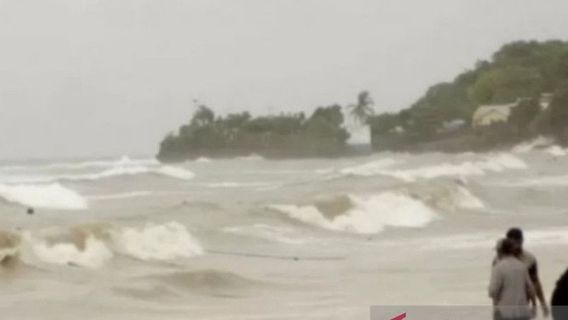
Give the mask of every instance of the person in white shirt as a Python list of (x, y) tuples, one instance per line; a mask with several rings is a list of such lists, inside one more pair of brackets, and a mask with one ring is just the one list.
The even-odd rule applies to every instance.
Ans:
[(499, 320), (530, 320), (534, 315), (534, 311), (530, 306), (529, 302), (534, 299), (535, 291), (527, 269), (525, 264), (516, 257), (516, 244), (511, 239), (503, 239), (500, 245), (499, 259), (493, 267), (489, 287), (489, 295), (493, 300), (495, 308), (495, 318)]

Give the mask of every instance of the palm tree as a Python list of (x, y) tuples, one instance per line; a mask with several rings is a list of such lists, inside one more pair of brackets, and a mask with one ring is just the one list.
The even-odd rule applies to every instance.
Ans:
[(358, 95), (356, 104), (349, 105), (350, 113), (351, 117), (361, 124), (366, 124), (370, 118), (374, 113), (373, 105), (374, 103), (368, 91), (361, 91)]

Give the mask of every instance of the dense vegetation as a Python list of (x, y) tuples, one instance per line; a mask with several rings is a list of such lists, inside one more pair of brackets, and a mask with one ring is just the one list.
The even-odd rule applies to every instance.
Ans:
[[(459, 75), (451, 82), (440, 83), (429, 88), (425, 94), (409, 108), (396, 113), (386, 113), (370, 118), (374, 146), (381, 149), (407, 149), (461, 135), (463, 139), (457, 142), (457, 149), (476, 149), (491, 148), (503, 144), (512, 143), (538, 135), (552, 135), (563, 143), (567, 143), (568, 109), (568, 42), (556, 41), (538, 42), (534, 41), (528, 42), (521, 41), (507, 44), (494, 54), (491, 60), (478, 62), (474, 68)], [(512, 103), (516, 101), (519, 105), (513, 109), (508, 123), (476, 130), (471, 129), (472, 116), (478, 105)], [(549, 109), (543, 110), (539, 106), (539, 99), (543, 93), (555, 93)], [(449, 123), (463, 123), (462, 130), (450, 132)]]
[(231, 114), (224, 117), (215, 115), (213, 111), (204, 105), (200, 105), (189, 123), (180, 127), (177, 133), (170, 134), (161, 142), (158, 158), (162, 161), (179, 161), (204, 157), (226, 157), (245, 156), (253, 153), (272, 158), (295, 157), (330, 157), (345, 154), (347, 146), (348, 132), (343, 128), (344, 116), (339, 105), (317, 108), (309, 118), (301, 113), (254, 117), (247, 112)]
[[(348, 106), (352, 117), (361, 123), (368, 123), (371, 128), (373, 146), (380, 150), (470, 151), (484, 150), (515, 143), (540, 135), (552, 136), (562, 145), (568, 145), (568, 42), (558, 41), (536, 42), (519, 41), (505, 45), (495, 53), (490, 61), (479, 61), (474, 68), (458, 75), (453, 81), (436, 84), (428, 89), (425, 95), (408, 108), (396, 113), (374, 114), (372, 98), (367, 91), (360, 92), (354, 104)], [(191, 120), (176, 132), (168, 135), (161, 143), (158, 158), (163, 161), (178, 161), (203, 157), (224, 157), (245, 156), (253, 153), (272, 158), (295, 157), (329, 157), (347, 154), (349, 133), (344, 129), (344, 119), (341, 106), (337, 105), (317, 108), (309, 117), (301, 113), (254, 117), (247, 112), (218, 116), (206, 106), (200, 105)], [(504, 104), (515, 104), (507, 121), (486, 127), (473, 128), (472, 123), (473, 114), (479, 105)], [(551, 98), (549, 108), (543, 108), (542, 98), (547, 93)]]

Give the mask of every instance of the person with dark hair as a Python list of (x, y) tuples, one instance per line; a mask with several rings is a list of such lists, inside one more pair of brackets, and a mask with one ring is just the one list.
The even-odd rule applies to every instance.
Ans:
[(500, 242), (499, 251), (500, 259), (497, 260), (492, 270), (489, 288), (489, 296), (492, 298), (495, 310), (494, 314), (495, 320), (528, 320), (532, 318), (534, 313), (529, 303), (534, 297), (534, 288), (526, 267), (516, 256), (517, 247), (513, 240), (508, 239), (504, 239)]
[(535, 291), (536, 297), (540, 303), (544, 317), (548, 316), (550, 312), (544, 295), (544, 291), (539, 277), (538, 270), (538, 265), (537, 260), (534, 255), (529, 252), (523, 248), (524, 240), (524, 236), (523, 231), (519, 228), (512, 228), (507, 231), (506, 238), (512, 240), (517, 247), (517, 256), (526, 266), (528, 270), (530, 278), (533, 284)]
[(552, 315), (554, 320), (564, 320), (568, 319), (568, 268), (557, 282), (556, 286), (551, 299), (552, 311)]

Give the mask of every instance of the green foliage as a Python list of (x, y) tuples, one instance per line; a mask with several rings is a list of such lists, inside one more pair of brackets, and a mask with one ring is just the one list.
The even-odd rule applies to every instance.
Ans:
[(529, 97), (537, 95), (543, 90), (543, 78), (538, 69), (519, 66), (507, 66), (507, 67), (496, 69), (483, 74), (479, 78), (470, 90), (471, 99), (478, 104), (484, 104), (505, 103), (513, 101), (518, 98), (525, 97)]
[[(518, 139), (538, 133), (545, 134), (553, 132), (556, 137), (565, 137), (564, 129), (568, 124), (562, 105), (560, 94), (556, 95), (555, 107), (546, 112), (541, 112), (536, 101), (527, 99), (541, 96), (542, 93), (553, 92), (559, 88), (567, 87), (568, 75), (568, 42), (558, 41), (539, 42), (535, 41), (519, 41), (505, 45), (494, 54), (491, 60), (478, 62), (472, 70), (468, 70), (460, 74), (451, 82), (439, 83), (429, 88), (424, 95), (409, 108), (401, 111), (397, 116), (401, 127), (405, 129), (404, 139), (396, 138), (406, 144), (429, 142), (445, 137), (444, 124), (460, 119), (470, 123), (474, 112), (479, 105), (490, 104), (512, 103), (520, 99), (524, 101), (512, 112), (510, 123), (501, 128), (493, 130), (493, 137), (484, 141), (510, 141), (509, 134)], [(372, 127), (373, 139), (385, 139), (379, 135), (389, 134), (384, 121), (396, 115), (378, 115), (368, 120)]]
[(565, 85), (558, 89), (553, 98), (550, 105), (549, 110), (550, 115), (549, 118), (549, 124), (552, 132), (559, 142), (564, 145), (568, 145), (568, 82)]
[(516, 107), (512, 109), (509, 119), (509, 123), (519, 138), (523, 138), (531, 136), (535, 132), (531, 127), (531, 125), (539, 115), (541, 111), (541, 107), (538, 98), (533, 98), (531, 99), (524, 99), (519, 102)]
[(177, 134), (168, 134), (161, 143), (158, 158), (162, 161), (180, 161), (204, 156), (211, 157), (221, 157), (240, 156), (255, 153), (269, 157), (335, 156), (344, 153), (349, 134), (343, 127), (344, 118), (339, 105), (317, 108), (308, 119), (303, 113), (289, 114), (283, 114), (272, 116), (252, 117), (248, 112), (238, 113), (216, 118), (213, 111), (202, 104), (195, 113), (189, 124), (182, 125)]
[(194, 126), (205, 126), (210, 124), (214, 121), (215, 117), (215, 115), (213, 111), (205, 106), (206, 105), (200, 105), (194, 115), (190, 123)]
[(402, 117), (397, 114), (388, 113), (384, 113), (369, 120), (369, 123), (373, 131), (372, 134), (375, 135), (381, 135), (391, 133), (395, 131), (398, 126), (402, 127)]
[(368, 91), (363, 91), (358, 94), (357, 103), (349, 106), (349, 108), (351, 111), (351, 115), (354, 119), (364, 125), (374, 113), (374, 111), (372, 107), (374, 103)]

